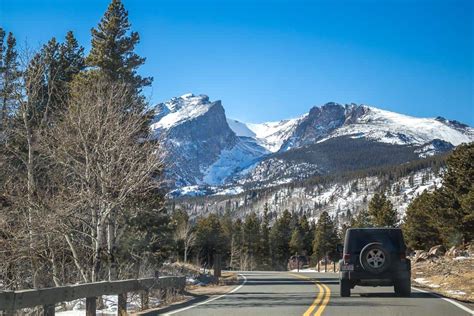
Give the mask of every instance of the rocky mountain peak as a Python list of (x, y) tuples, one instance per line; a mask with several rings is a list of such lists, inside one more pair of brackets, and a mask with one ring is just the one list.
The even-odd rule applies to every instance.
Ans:
[(210, 103), (209, 98), (207, 95), (197, 95), (197, 96), (191, 93), (187, 93), (179, 97), (175, 97), (165, 103), (165, 105), (170, 111), (171, 112), (176, 112), (180, 110), (185, 107), (190, 107), (195, 106), (199, 104), (208, 104)]

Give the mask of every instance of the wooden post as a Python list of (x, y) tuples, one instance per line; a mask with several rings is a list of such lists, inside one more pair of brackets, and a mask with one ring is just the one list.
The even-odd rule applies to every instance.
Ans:
[(86, 316), (96, 316), (96, 297), (87, 297), (86, 300)]
[(336, 272), (336, 261), (333, 261), (333, 272)]
[(298, 273), (300, 269), (300, 265), (298, 252), (296, 252), (295, 256), (296, 254), (297, 264), (297, 271)]
[(118, 295), (118, 308), (117, 315), (120, 316), (124, 316), (128, 315), (127, 312), (127, 293), (123, 293)]
[(318, 259), (317, 266), (317, 271), (320, 272), (320, 262)]
[(140, 292), (141, 310), (143, 311), (149, 309), (149, 292), (148, 290), (144, 290)]
[(55, 314), (55, 305), (53, 304), (49, 304), (51, 305), (43, 305), (43, 315), (46, 316), (54, 316)]
[(216, 254), (214, 257), (214, 277), (219, 278), (221, 275), (221, 256), (220, 254)]

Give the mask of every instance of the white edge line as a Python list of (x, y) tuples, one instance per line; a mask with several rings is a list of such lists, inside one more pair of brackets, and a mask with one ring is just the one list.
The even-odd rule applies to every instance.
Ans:
[(471, 314), (472, 315), (474, 315), (474, 310), (472, 310), (469, 308), (451, 299), (444, 297), (433, 292), (420, 289), (413, 287), (411, 288), (416, 291), (429, 294), (436, 297), (444, 300), (450, 303), (467, 312)]
[(202, 302), (197, 303), (190, 306), (186, 307), (173, 311), (163, 314), (165, 316), (174, 314), (202, 305), (206, 304), (223, 297), (227, 295), (235, 292), (242, 288), (246, 283), (247, 282), (247, 278), (242, 274), (238, 274), (244, 279), (243, 283), (229, 291), (221, 295), (214, 297), (208, 299)]

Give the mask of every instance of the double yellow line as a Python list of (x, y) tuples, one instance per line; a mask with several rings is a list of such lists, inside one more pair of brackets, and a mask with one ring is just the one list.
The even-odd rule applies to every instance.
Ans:
[[(302, 316), (321, 316), (326, 307), (329, 301), (331, 292), (329, 287), (316, 281), (314, 281), (318, 289), (318, 295), (314, 300), (311, 305), (305, 312)], [(301, 279), (312, 279), (302, 275), (296, 274), (290, 274)]]

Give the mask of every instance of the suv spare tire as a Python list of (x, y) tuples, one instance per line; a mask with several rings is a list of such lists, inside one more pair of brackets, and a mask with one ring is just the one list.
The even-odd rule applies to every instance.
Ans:
[(382, 273), (388, 269), (390, 265), (390, 253), (385, 249), (381, 243), (374, 242), (376, 243), (370, 243), (365, 246), (361, 251), (360, 256), (360, 262), (362, 267), (368, 272), (376, 274)]

